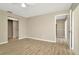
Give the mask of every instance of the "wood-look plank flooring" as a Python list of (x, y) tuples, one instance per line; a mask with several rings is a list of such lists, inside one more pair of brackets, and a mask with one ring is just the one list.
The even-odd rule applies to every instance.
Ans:
[(10, 43), (0, 45), (0, 55), (72, 55), (73, 54), (71, 50), (70, 50), (66, 44), (54, 43), (46, 42), (32, 39), (23, 39), (21, 40), (17, 40), (12, 42), (8, 42)]

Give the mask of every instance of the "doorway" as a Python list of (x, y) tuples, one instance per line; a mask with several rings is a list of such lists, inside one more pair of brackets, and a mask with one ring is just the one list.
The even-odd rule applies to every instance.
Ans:
[(19, 28), (18, 21), (12, 20), (13, 19), (8, 19), (8, 41), (10, 42), (18, 40), (19, 29), (17, 28)]
[(10, 39), (8, 40), (13, 39), (13, 20), (9, 20), (8, 18), (8, 39)]
[(55, 17), (56, 21), (56, 42), (61, 43), (65, 43), (69, 44), (70, 40), (69, 35), (71, 34), (69, 33), (68, 33), (70, 28), (67, 28), (70, 26), (68, 20), (69, 22), (69, 15), (65, 14), (61, 15), (58, 15)]

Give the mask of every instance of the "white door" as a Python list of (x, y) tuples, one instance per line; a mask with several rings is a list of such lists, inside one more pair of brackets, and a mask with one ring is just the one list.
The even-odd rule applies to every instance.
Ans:
[(13, 21), (13, 38), (18, 39), (18, 30), (19, 32), (18, 27), (18, 21)]

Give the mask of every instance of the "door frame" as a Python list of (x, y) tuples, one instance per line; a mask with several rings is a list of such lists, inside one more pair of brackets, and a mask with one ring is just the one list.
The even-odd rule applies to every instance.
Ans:
[(71, 39), (70, 46), (71, 44), (70, 49), (72, 49), (73, 51), (74, 47), (74, 13), (71, 9), (70, 11), (70, 15), (71, 27)]
[(56, 17), (59, 16), (66, 15), (70, 15), (67, 13), (63, 13), (65, 14), (57, 14), (55, 17), (55, 40), (57, 43), (56, 34), (57, 36), (56, 31)]
[(17, 21), (18, 25), (18, 40), (19, 38), (19, 20), (15, 18), (11, 17), (8, 16), (8, 19), (13, 21)]

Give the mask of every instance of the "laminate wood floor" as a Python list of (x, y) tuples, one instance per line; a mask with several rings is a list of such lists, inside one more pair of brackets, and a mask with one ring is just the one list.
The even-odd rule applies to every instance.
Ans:
[(73, 54), (71, 50), (70, 50), (66, 44), (54, 43), (46, 42), (32, 39), (23, 39), (21, 40), (15, 40), (17, 41), (10, 42), (6, 44), (0, 45), (0, 55), (72, 55)]

